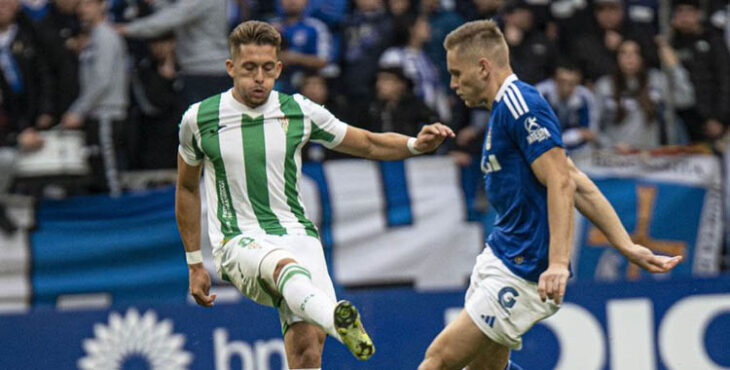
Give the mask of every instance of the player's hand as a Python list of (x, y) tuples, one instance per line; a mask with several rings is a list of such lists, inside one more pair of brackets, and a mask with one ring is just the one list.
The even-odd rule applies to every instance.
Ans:
[(567, 265), (557, 264), (550, 264), (547, 270), (540, 275), (538, 283), (538, 292), (542, 301), (544, 302), (548, 299), (552, 299), (557, 305), (561, 303), (565, 294), (567, 281), (570, 274)]
[(664, 273), (673, 269), (683, 258), (681, 255), (672, 257), (668, 256), (656, 255), (649, 249), (643, 246), (636, 244), (632, 248), (624, 252), (625, 257), (631, 261), (631, 262), (652, 273)]
[(200, 264), (189, 265), (189, 285), (190, 293), (198, 304), (205, 307), (213, 307), (216, 294), (208, 295), (211, 287), (211, 280), (207, 271), (201, 262)]
[(440, 123), (435, 123), (433, 124), (427, 125), (422, 128), (417, 137), (414, 145), (417, 150), (421, 152), (429, 152), (434, 150), (448, 137), (455, 138), (455, 134), (452, 129), (447, 126)]

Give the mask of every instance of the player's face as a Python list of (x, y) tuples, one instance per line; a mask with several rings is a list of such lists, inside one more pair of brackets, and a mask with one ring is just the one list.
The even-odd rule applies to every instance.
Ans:
[(465, 58), (457, 50), (447, 50), (447, 67), (450, 74), (450, 87), (465, 103), (469, 107), (475, 107), (483, 104), (484, 100), (483, 95), (486, 89), (486, 84), (483, 67), (472, 58)]
[(233, 80), (235, 93), (248, 107), (255, 107), (265, 103), (270, 93), (274, 86), (276, 79), (280, 76), (282, 69), (282, 63), (278, 59), (275, 46), (270, 45), (245, 44), (240, 46), (238, 55), (233, 58), (226, 61), (227, 72)]

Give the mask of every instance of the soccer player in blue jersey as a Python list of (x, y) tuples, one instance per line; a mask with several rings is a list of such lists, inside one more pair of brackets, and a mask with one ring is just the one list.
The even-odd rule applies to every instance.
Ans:
[(633, 243), (611, 206), (595, 185), (566, 158), (557, 118), (548, 104), (534, 87), (520, 81), (513, 73), (509, 63), (508, 47), (501, 32), (493, 21), (474, 21), (463, 25), (449, 34), (444, 43), (447, 53), (447, 64), (451, 79), (450, 86), (469, 107), (483, 106), (491, 110), (481, 163), (485, 178), (486, 193), (498, 215), (492, 232), (487, 238), (485, 250), (477, 257), (465, 299), (465, 308), (456, 319), (445, 328), (430, 345), (418, 370), (447, 369), (520, 369), (509, 361), (509, 350), (521, 348), (523, 334), (537, 322), (551, 316), (559, 309), (570, 273), (569, 266), (573, 228), (573, 209), (574, 205), (604, 233), (612, 244), (632, 262), (652, 272), (667, 272), (680, 261), (681, 257), (656, 256), (649, 249)]

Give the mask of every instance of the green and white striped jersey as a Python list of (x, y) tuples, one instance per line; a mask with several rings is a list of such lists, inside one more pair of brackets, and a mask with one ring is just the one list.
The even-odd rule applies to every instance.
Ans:
[(301, 149), (310, 140), (318, 142), (329, 148), (339, 145), (346, 133), (347, 125), (339, 120), (323, 107), (310, 101), (298, 94), (292, 96), (272, 91), (266, 103), (252, 109), (234, 99), (232, 89), (189, 106), (182, 118), (179, 135), (180, 140), (179, 153), (186, 163), (193, 166), (203, 163), (206, 198), (208, 206), (209, 238), (214, 249), (221, 247), (223, 243), (238, 234), (305, 234), (318, 237), (317, 228), (307, 217), (301, 197)]

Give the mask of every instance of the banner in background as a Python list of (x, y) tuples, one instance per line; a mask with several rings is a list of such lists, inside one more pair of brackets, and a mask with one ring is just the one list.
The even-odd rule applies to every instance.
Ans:
[[(27, 314), (0, 316), (0, 369), (122, 369), (153, 368), (152, 364), (172, 365), (178, 369), (253, 370), (284, 369), (284, 353), (277, 313), (272, 309), (243, 301), (235, 304), (218, 304), (211, 309), (182, 304), (159, 305), (115, 306), (108, 310), (69, 311), (37, 310)], [(556, 315), (532, 328), (525, 337), (522, 351), (513, 352), (512, 359), (526, 369), (596, 370), (601, 369), (717, 369), (730, 367), (730, 352), (727, 347), (727, 334), (730, 328), (730, 277), (708, 279), (676, 280), (669, 282), (609, 283), (576, 283), (568, 286), (567, 301)], [(367, 362), (357, 361), (342, 345), (331, 339), (326, 340), (323, 369), (348, 369), (408, 370), (417, 368), (429, 343), (460, 310), (463, 303), (463, 293), (419, 293), (403, 288), (343, 294), (357, 304), (376, 346), (376, 354)]]
[[(624, 156), (600, 152), (594, 152), (573, 158), (577, 165), (592, 178), (614, 207), (633, 240), (659, 253), (670, 255), (683, 255), (685, 260), (671, 273), (676, 276), (715, 276), (719, 271), (724, 229), (723, 208), (723, 184), (721, 159), (710, 155), (647, 156), (641, 155)], [(573, 265), (578, 280), (635, 280), (644, 274), (637, 266), (630, 264), (608, 244), (606, 237), (585, 219), (579, 218), (576, 229)]]
[(183, 249), (177, 229), (174, 212), (174, 189), (167, 189), (125, 194), (118, 198), (103, 196), (89, 196), (57, 201), (43, 200), (37, 212), (37, 230), (31, 234), (33, 303), (37, 306), (78, 305), (107, 305), (111, 302), (126, 302), (152, 299), (184, 302), (188, 288), (187, 269)]
[[(310, 216), (318, 225), (335, 284), (348, 287), (387, 284), (411, 285), (421, 289), (464, 289), (475, 259), (483, 247), (484, 235), (492, 226), (469, 220), (471, 199), (465, 199), (462, 181), (460, 170), (449, 157), (420, 157), (405, 161), (379, 162), (360, 160), (343, 160), (305, 166), (301, 192)], [(174, 188), (132, 193), (114, 199), (104, 196), (79, 197), (60, 201), (45, 200), (40, 202), (35, 215), (36, 227), (30, 237), (30, 254), (22, 232), (10, 249), (12, 258), (0, 263), (0, 286), (7, 286), (4, 307), (28, 308), (28, 303), (40, 306), (105, 306), (114, 303), (164, 299), (181, 302), (185, 299), (188, 283), (183, 251), (174, 218)], [(723, 229), (722, 179), (719, 159), (709, 156), (644, 157), (640, 156), (590, 155), (576, 158), (577, 164), (593, 177), (614, 206), (635, 241), (664, 254), (683, 254), (686, 260), (670, 274), (674, 276), (711, 276), (718, 273)], [(579, 219), (576, 231), (573, 266), (577, 280), (633, 280), (643, 275), (608, 245), (604, 237), (586, 221)], [(204, 227), (202, 240), (208, 241)]]

